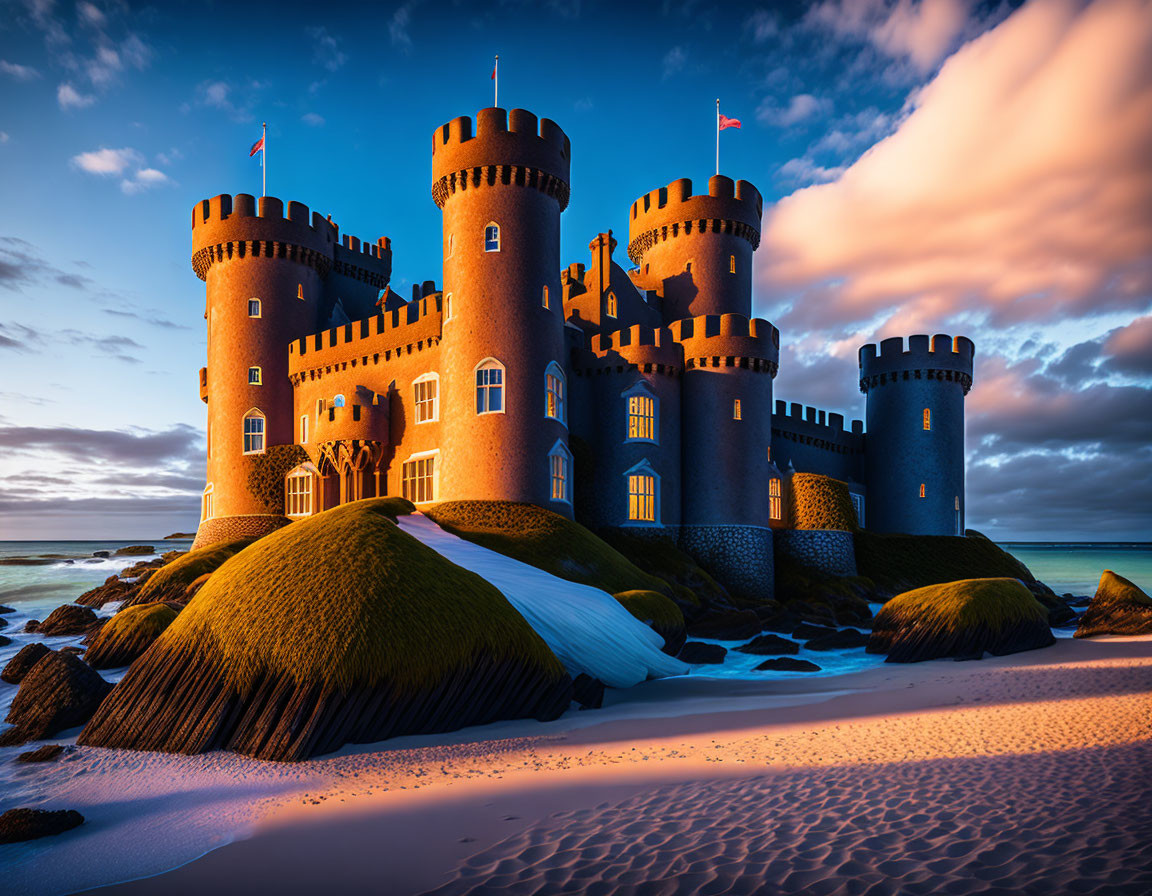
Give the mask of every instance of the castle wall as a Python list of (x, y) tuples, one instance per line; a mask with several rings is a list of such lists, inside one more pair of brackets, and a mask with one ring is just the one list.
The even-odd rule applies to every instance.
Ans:
[(851, 421), (851, 429), (845, 430), (843, 415), (831, 413), (808, 406), (777, 400), (772, 418), (772, 456), (778, 468), (786, 469), (791, 465), (796, 471), (817, 473), (833, 477), (841, 481), (863, 485), (865, 479), (864, 466), (865, 439), (862, 420)]

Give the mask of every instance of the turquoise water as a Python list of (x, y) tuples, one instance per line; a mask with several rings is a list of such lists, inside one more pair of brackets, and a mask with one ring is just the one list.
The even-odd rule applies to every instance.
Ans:
[(1059, 594), (1069, 593), (1090, 596), (1095, 593), (1102, 571), (1109, 569), (1133, 582), (1147, 593), (1152, 593), (1152, 543), (1002, 543), (1002, 547), (1026, 565), (1035, 577), (1046, 584)]

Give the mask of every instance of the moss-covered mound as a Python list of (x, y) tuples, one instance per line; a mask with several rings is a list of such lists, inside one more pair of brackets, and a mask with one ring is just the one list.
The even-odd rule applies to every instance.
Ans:
[(372, 742), (398, 735), (446, 731), (512, 717), (556, 718), (569, 704), (572, 682), (548, 647), (496, 589), (474, 574), (452, 564), (396, 527), (392, 517), (405, 508), (393, 499), (371, 499), (339, 507), (272, 532), (225, 562), (125, 676), (80, 736), (83, 744), (192, 753), (224, 748), (266, 759), (295, 760), (335, 750), (347, 742)]
[(793, 473), (790, 478), (791, 499), (787, 502), (789, 528), (806, 530), (827, 529), (855, 532), (859, 526), (846, 483), (830, 477), (812, 473)]
[(914, 662), (949, 657), (964, 659), (981, 657), (985, 651), (997, 656), (1048, 646), (1055, 640), (1048, 625), (1046, 612), (1022, 583), (1009, 577), (964, 580), (924, 587), (900, 594), (888, 601), (873, 620), (873, 630), (867, 646), (869, 653), (887, 653), (887, 662)]
[(685, 612), (692, 614), (702, 607), (727, 606), (735, 602), (728, 592), (688, 554), (679, 548), (670, 535), (646, 533), (642, 535), (621, 527), (598, 530), (598, 535), (642, 571), (666, 582), (671, 589), (671, 596)]
[(36, 662), (23, 678), (5, 720), (15, 726), (0, 734), (0, 745), (10, 745), (48, 737), (88, 721), (112, 687), (82, 660), (70, 653), (50, 651)]
[(1152, 598), (1132, 582), (1110, 570), (1104, 570), (1096, 592), (1085, 611), (1074, 634), (1077, 639), (1107, 634), (1128, 635), (1152, 634)]
[(531, 504), (497, 501), (456, 501), (442, 503), (422, 511), (441, 527), (459, 537), (543, 570), (561, 578), (599, 588), (611, 594), (632, 590), (652, 590), (671, 596), (668, 584), (661, 579), (644, 572), (587, 528), (560, 515)]
[(133, 606), (170, 601), (184, 604), (191, 596), (186, 594), (189, 586), (203, 575), (212, 573), (226, 561), (254, 542), (253, 537), (220, 542), (181, 555), (152, 573), (140, 588), (126, 600), (122, 609)]
[(86, 661), (95, 669), (114, 668), (128, 665), (144, 653), (177, 616), (177, 610), (160, 602), (130, 607), (117, 614), (102, 627), (92, 639), (85, 656)]
[(892, 593), (965, 579), (1006, 577), (1020, 580), (1031, 587), (1039, 584), (1025, 565), (985, 537), (929, 536), (886, 534), (859, 531), (853, 536), (858, 574), (872, 580), (879, 588)]
[(668, 597), (655, 591), (643, 590), (631, 590), (614, 595), (617, 601), (629, 611), (633, 616), (646, 624), (665, 639), (663, 650), (671, 656), (676, 656), (687, 638), (685, 620), (683, 614), (675, 602)]

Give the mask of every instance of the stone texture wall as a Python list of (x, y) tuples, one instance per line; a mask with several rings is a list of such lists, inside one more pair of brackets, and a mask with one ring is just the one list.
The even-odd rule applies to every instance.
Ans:
[(751, 526), (710, 525), (706, 526), (682, 526), (678, 532), (680, 547), (695, 559), (698, 564), (739, 600), (770, 600), (774, 593), (774, 572), (773, 531), (768, 528)]
[(775, 549), (800, 564), (818, 569), (832, 576), (855, 576), (857, 572), (852, 532), (837, 530), (781, 530), (776, 532)]
[(199, 525), (196, 537), (190, 550), (195, 550), (219, 542), (245, 537), (261, 537), (291, 522), (286, 516), (267, 514), (269, 515), (253, 515), (218, 517), (204, 521)]

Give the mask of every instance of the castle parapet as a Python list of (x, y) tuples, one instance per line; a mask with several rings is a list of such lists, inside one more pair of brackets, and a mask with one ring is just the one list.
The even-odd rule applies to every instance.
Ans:
[(795, 440), (800, 439), (821, 448), (851, 453), (861, 453), (864, 449), (864, 424), (862, 420), (851, 420), (850, 429), (845, 429), (845, 417), (841, 414), (827, 411), (798, 403), (789, 403), (783, 400), (776, 400), (772, 421), (773, 435), (790, 435)]
[(906, 349), (902, 336), (882, 340), (878, 348), (875, 344), (863, 345), (859, 351), (860, 389), (866, 394), (869, 389), (900, 379), (934, 379), (960, 382), (966, 395), (971, 387), (974, 365), (974, 343), (967, 337), (953, 337), (946, 334), (931, 336), (921, 334), (910, 336)]
[(636, 367), (647, 372), (657, 371), (673, 374), (683, 370), (683, 353), (681, 348), (672, 338), (669, 330), (635, 325), (629, 328), (609, 333), (596, 334), (592, 336), (589, 348), (594, 357), (593, 366), (604, 368), (619, 366), (622, 362)]
[(558, 199), (562, 211), (566, 207), (569, 195), (571, 148), (569, 139), (555, 122), (549, 119), (539, 119), (528, 110), (490, 107), (478, 111), (474, 133), (472, 119), (466, 116), (456, 118), (436, 129), (433, 135), (433, 199), (441, 209), (453, 192), (500, 183), (534, 187)]
[(357, 388), (356, 399), (343, 406), (329, 406), (319, 413), (315, 431), (316, 442), (363, 440), (388, 443), (390, 414), (387, 396), (382, 396), (365, 389)]
[(732, 313), (717, 315), (702, 315), (673, 322), (669, 327), (673, 340), (683, 345), (686, 369), (705, 367), (742, 367), (767, 372), (774, 376), (778, 370), (780, 333), (778, 329), (766, 320), (755, 318), (750, 319), (741, 314)]
[(672, 182), (667, 186), (651, 191), (635, 201), (630, 208), (628, 256), (639, 266), (645, 253), (658, 242), (684, 235), (709, 232), (734, 234), (748, 241), (754, 250), (759, 244), (763, 203), (761, 195), (754, 185), (744, 180), (735, 181), (723, 175), (710, 177), (707, 194), (693, 195), (691, 179), (683, 178)]

